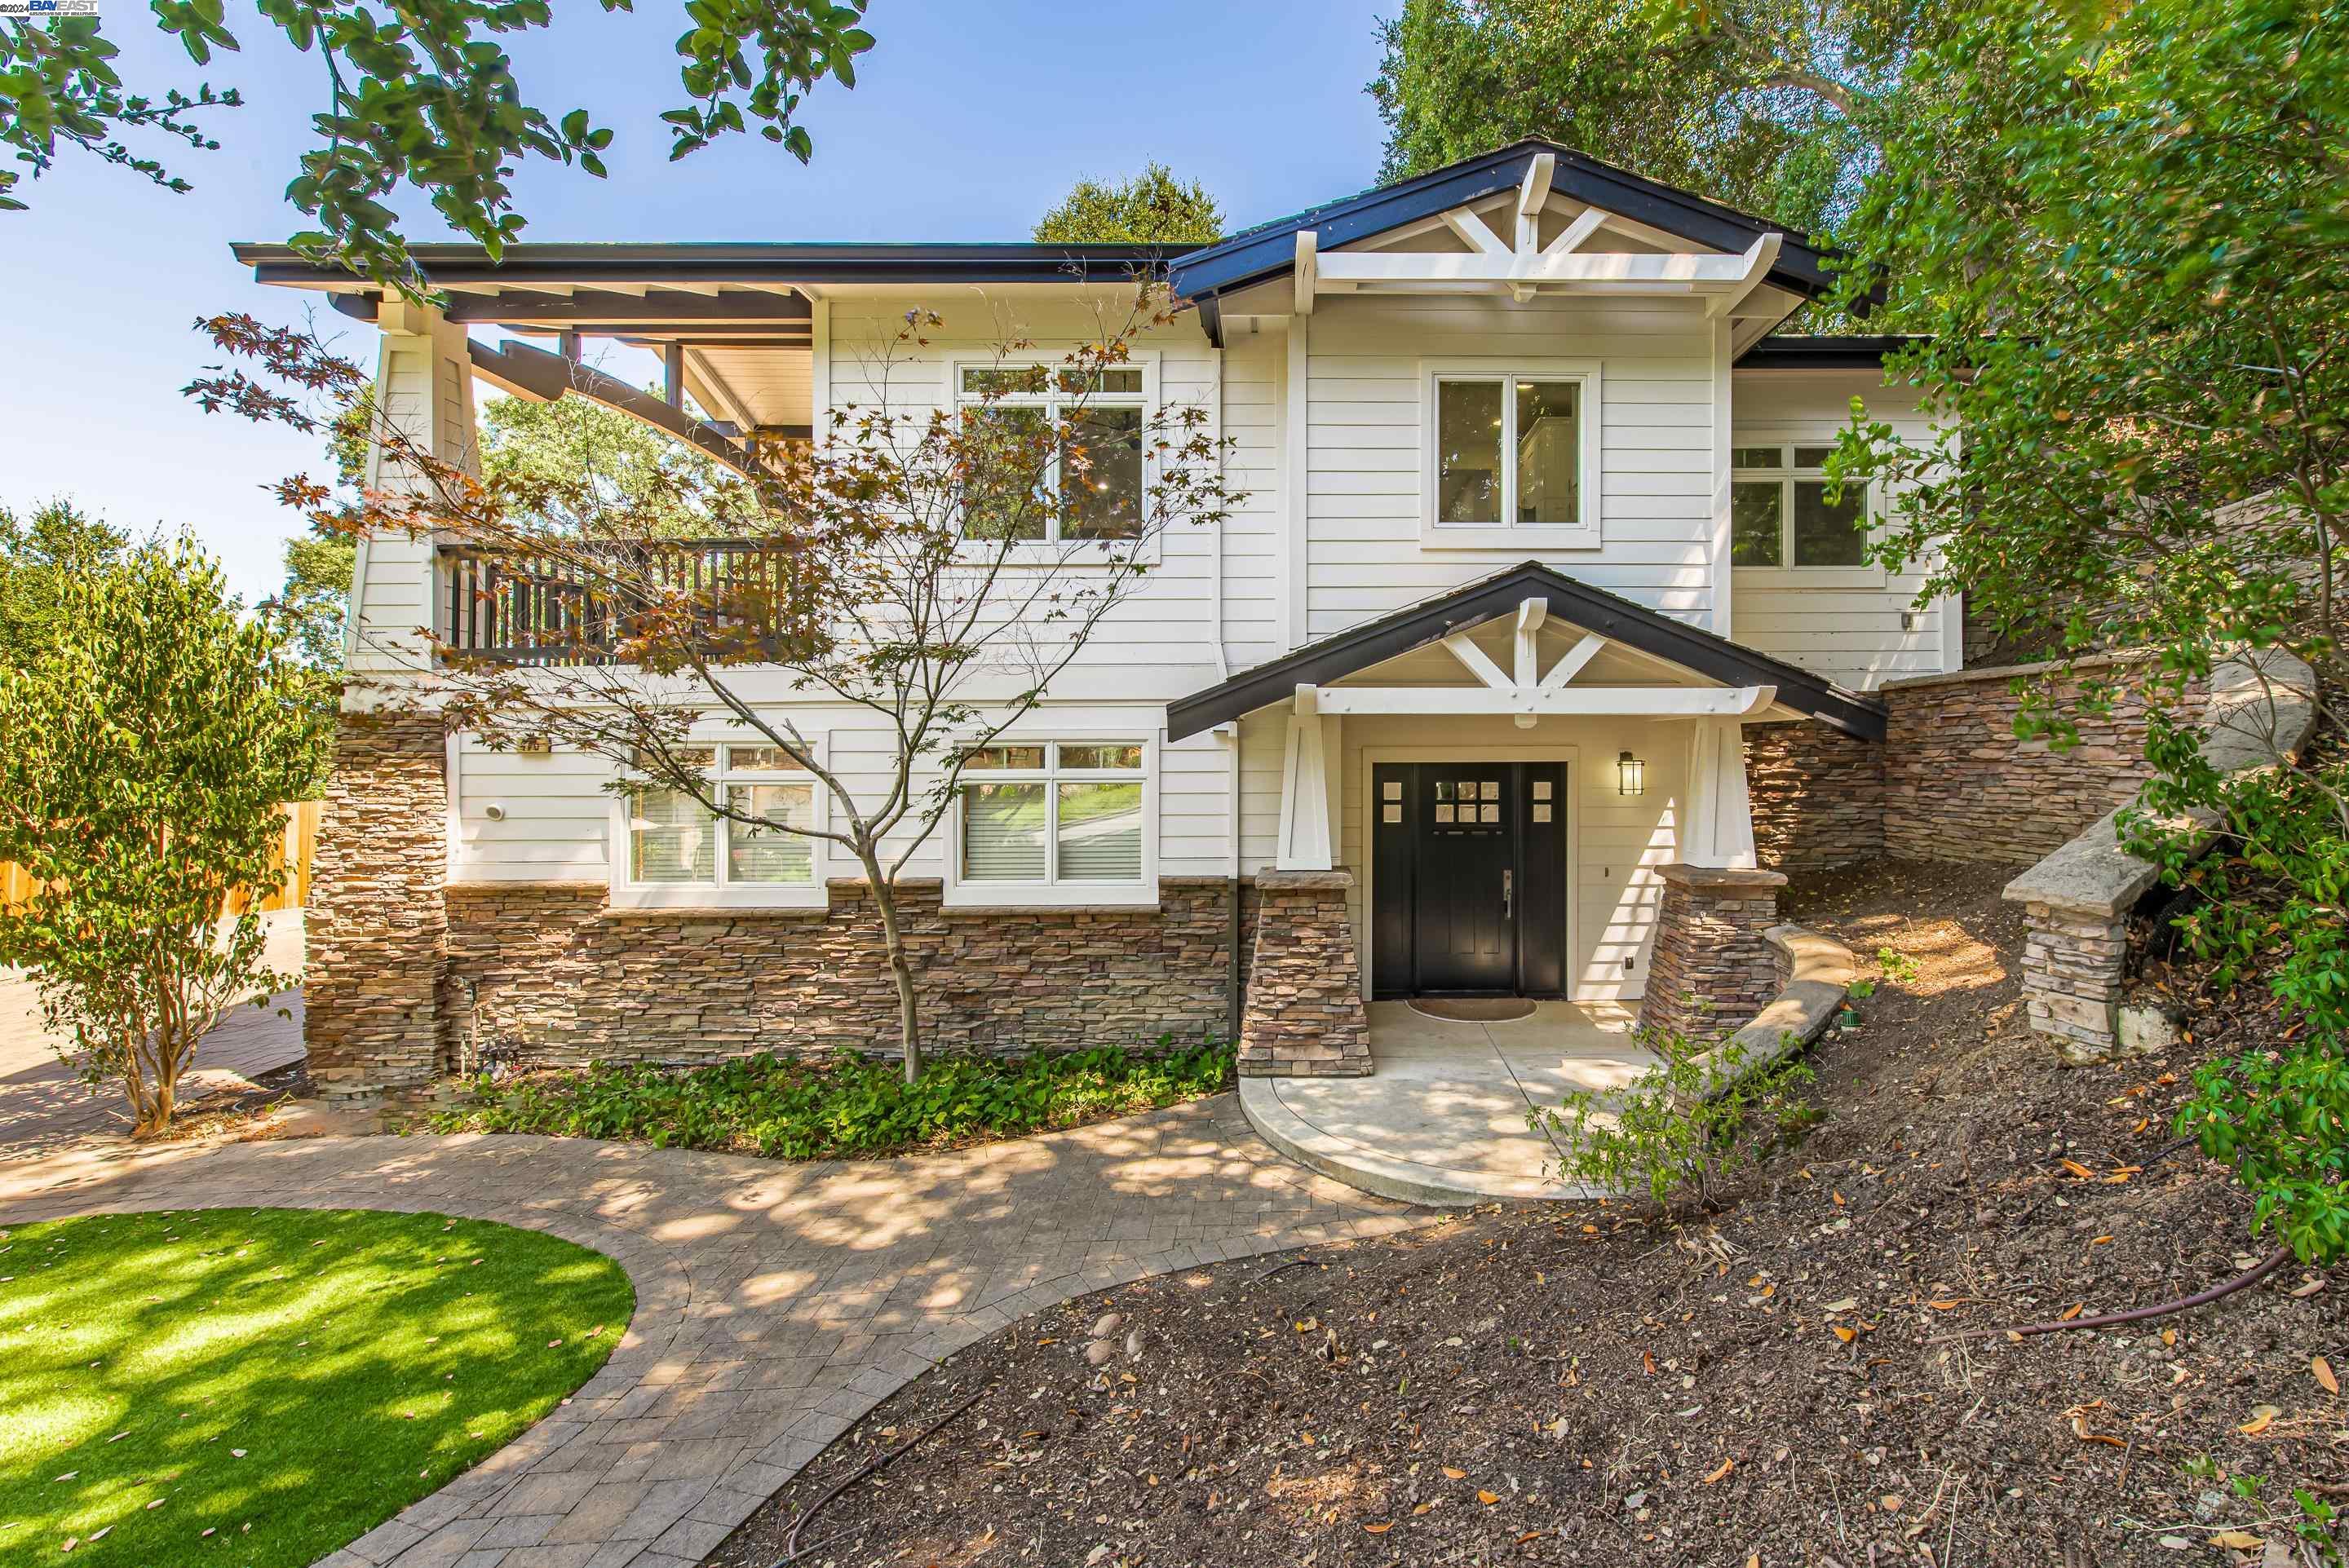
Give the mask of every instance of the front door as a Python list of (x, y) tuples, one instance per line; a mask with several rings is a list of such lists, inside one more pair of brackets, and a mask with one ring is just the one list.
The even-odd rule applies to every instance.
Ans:
[(1559, 764), (1447, 762), (1376, 765), (1372, 775), (1373, 995), (1562, 995), (1565, 976), (1565, 765)]

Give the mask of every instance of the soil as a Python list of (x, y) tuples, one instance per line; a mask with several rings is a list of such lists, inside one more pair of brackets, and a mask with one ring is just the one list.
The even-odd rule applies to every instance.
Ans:
[(976, 1393), (977, 1402), (876, 1476), (854, 1482), (808, 1524), (802, 1563), (1216, 1568), (1386, 1563), (2002, 1564), (2301, 1563), (2290, 1485), (2349, 1506), (2349, 1416), (2330, 1368), (2349, 1367), (2341, 1279), (2291, 1266), (2209, 1308), (2140, 1325), (2010, 1340), (2008, 1326), (2158, 1304), (2227, 1279), (2257, 1259), (2248, 1199), (2169, 1129), (2201, 1045), (2112, 1068), (2064, 1069), (2025, 1028), (2017, 997), (2018, 912), (1997, 898), (2012, 869), (1886, 864), (1790, 887), (1788, 914), (1848, 941), (1879, 989), (1857, 1005), (1863, 1020), (1812, 1052), (1824, 1121), (1712, 1215), (1671, 1222), (1637, 1204), (1497, 1207), (1441, 1219), (1402, 1236), (1165, 1275), (1030, 1317), (902, 1389), (814, 1461), (708, 1560), (725, 1568), (768, 1568), (804, 1509)]
[(306, 1062), (295, 1062), (251, 1078), (247, 1088), (220, 1089), (180, 1109), (170, 1129), (139, 1140), (158, 1143), (219, 1138), (235, 1142), (270, 1135), (293, 1105), (311, 1093)]

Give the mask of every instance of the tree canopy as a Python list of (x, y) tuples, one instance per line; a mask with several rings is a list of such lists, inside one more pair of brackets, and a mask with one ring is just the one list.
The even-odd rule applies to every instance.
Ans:
[[(524, 88), (503, 38), (553, 26), (548, 0), (457, 0), (388, 10), (361, 0), (254, 0), (259, 20), (298, 50), (322, 58), (330, 86), (285, 198), (316, 224), (293, 238), (300, 248), (388, 284), (423, 287), (388, 201), (404, 187), (426, 193), (440, 217), (496, 255), (524, 226), (511, 187), (523, 161), (543, 158), (600, 176), (615, 134), (581, 109), (543, 109)], [(212, 151), (221, 145), (207, 128), (242, 102), (234, 89), (133, 87), (114, 67), (119, 49), (95, 15), (0, 19), (0, 141), (34, 179), (51, 171), (61, 147), (82, 151), (179, 192), (191, 188), (149, 145)], [(813, 144), (799, 115), (805, 95), (827, 78), (853, 88), (855, 58), (874, 43), (861, 25), (866, 0), (689, 0), (678, 41), (679, 103), (665, 112), (673, 160), (749, 127), (805, 162)], [(153, 0), (153, 18), (199, 67), (244, 45), (221, 0)], [(0, 210), (24, 208), (20, 172), (0, 169)], [(632, 0), (598, 0), (605, 12), (632, 10)]]
[[(1953, 589), (2010, 639), (2066, 659), (2116, 647), (2147, 655), (2088, 673), (2085, 703), (2098, 707), (2130, 686), (2176, 697), (2188, 679), (2281, 646), (2337, 687), (2344, 541), (2349, 511), (2349, 222), (2342, 202), (2349, 140), (2349, 31), (2324, 0), (2142, 0), (2106, 17), (2035, 0), (1978, 0), (1949, 39), (1919, 56), (1899, 113), (1882, 117), (1882, 161), (1847, 232), (1856, 260), (1885, 278), (1902, 325), (1928, 335), (1889, 366), (1919, 384), (1937, 433), (1911, 441), (1858, 410), (1833, 466), (1847, 478), (1873, 480), (1892, 502), (1877, 555), (1929, 568), (1928, 595)], [(2178, 1127), (2233, 1166), (2257, 1199), (2259, 1223), (2312, 1263), (2349, 1253), (2349, 939), (2340, 903), (2349, 875), (2349, 776), (2336, 731), (2295, 763), (2221, 778), (2203, 759), (2193, 711), (2155, 708), (2147, 755), (2159, 771), (2130, 836), (2189, 896), (2174, 925), (2224, 986), (2260, 975), (2295, 1020), (2269, 1048), (2205, 1066)], [(2053, 689), (2037, 693), (2025, 724), (2069, 739), (2071, 714)]]
[(1165, 164), (1151, 160), (1138, 174), (1117, 183), (1105, 183), (1089, 179), (1079, 181), (1066, 197), (1037, 223), (1032, 236), (1040, 242), (1176, 244), (1189, 246), (1212, 242), (1224, 235), (1225, 218), (1219, 205), (1200, 181), (1182, 182)]
[(1540, 135), (1629, 170), (1809, 232), (1832, 232), (1856, 201), (1873, 160), (1871, 120), (1876, 104), (1898, 86), (1905, 58), (1936, 25), (1939, 8), (1890, 0), (1737, 0), (1699, 5), (1667, 0), (1406, 0), (1399, 15), (1381, 26), (1386, 53), (1370, 89), (1389, 129), (1384, 179), (1401, 179), (1524, 137)]
[(81, 511), (70, 500), (59, 498), (37, 506), (25, 515), (0, 507), (0, 665), (25, 663), (39, 646), (57, 638), (67, 585), (74, 577), (92, 572), (119, 558), (130, 543), (126, 533)]

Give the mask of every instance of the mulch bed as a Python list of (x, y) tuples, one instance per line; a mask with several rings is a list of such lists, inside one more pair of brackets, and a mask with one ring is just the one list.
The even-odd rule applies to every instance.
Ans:
[[(977, 1403), (874, 1478), (855, 1481), (807, 1526), (803, 1563), (1243, 1568), (1397, 1563), (1976, 1564), (2293, 1563), (2288, 1484), (2349, 1504), (2349, 1411), (2311, 1362), (2349, 1367), (2341, 1281), (2291, 1266), (2211, 1308), (2139, 1326), (2014, 1341), (1957, 1333), (2155, 1304), (2223, 1280), (2254, 1259), (2247, 1202), (2220, 1169), (2171, 1144), (2170, 1117), (2199, 1050), (2098, 1069), (2062, 1069), (2026, 1031), (2016, 995), (2019, 914), (1997, 898), (2009, 869), (1885, 864), (1789, 889), (1789, 915), (1842, 935), (1882, 982), (1859, 1026), (1814, 1050), (1826, 1121), (1713, 1216), (1675, 1227), (1626, 1203), (1479, 1210), (1393, 1238), (1166, 1275), (1025, 1319), (897, 1393), (782, 1490), (708, 1561), (730, 1568), (768, 1568), (803, 1509), (976, 1392)], [(2266, 1477), (2256, 1501), (2230, 1482)]]

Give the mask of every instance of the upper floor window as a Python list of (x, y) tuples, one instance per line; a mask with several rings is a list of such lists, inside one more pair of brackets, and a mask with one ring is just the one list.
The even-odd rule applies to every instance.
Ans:
[(965, 525), (972, 534), (1045, 542), (1131, 540), (1142, 535), (1144, 500), (1143, 433), (1147, 413), (1144, 367), (1109, 365), (1088, 372), (1067, 366), (963, 365), (957, 366), (957, 401), (966, 418), (986, 421), (1009, 437), (1006, 450), (1042, 457), (1035, 494), (1021, 500), (1000, 499), (978, 509)]
[(965, 764), (959, 789), (957, 880), (964, 883), (1006, 883), (1043, 889), (1078, 884), (1139, 884), (1145, 871), (1145, 748), (1136, 742), (999, 743), (975, 751)]
[(626, 807), (628, 882), (643, 886), (721, 888), (774, 886), (812, 887), (816, 882), (814, 841), (785, 828), (815, 826), (816, 789), (813, 779), (780, 748), (761, 744), (684, 747), (676, 755), (689, 766), (700, 768), (713, 795), (730, 810), (759, 820), (761, 826), (712, 814), (689, 792), (645, 785), (630, 791)]
[(1424, 413), (1428, 435), (1424, 542), (1464, 548), (1589, 547), (1599, 542), (1599, 373), (1590, 363), (1464, 361), (1427, 366)]
[(1733, 449), (1733, 565), (1748, 568), (1859, 567), (1865, 564), (1866, 487), (1857, 482), (1845, 484), (1839, 500), (1827, 500), (1831, 483), (1824, 471), (1832, 446), (1742, 446)]

